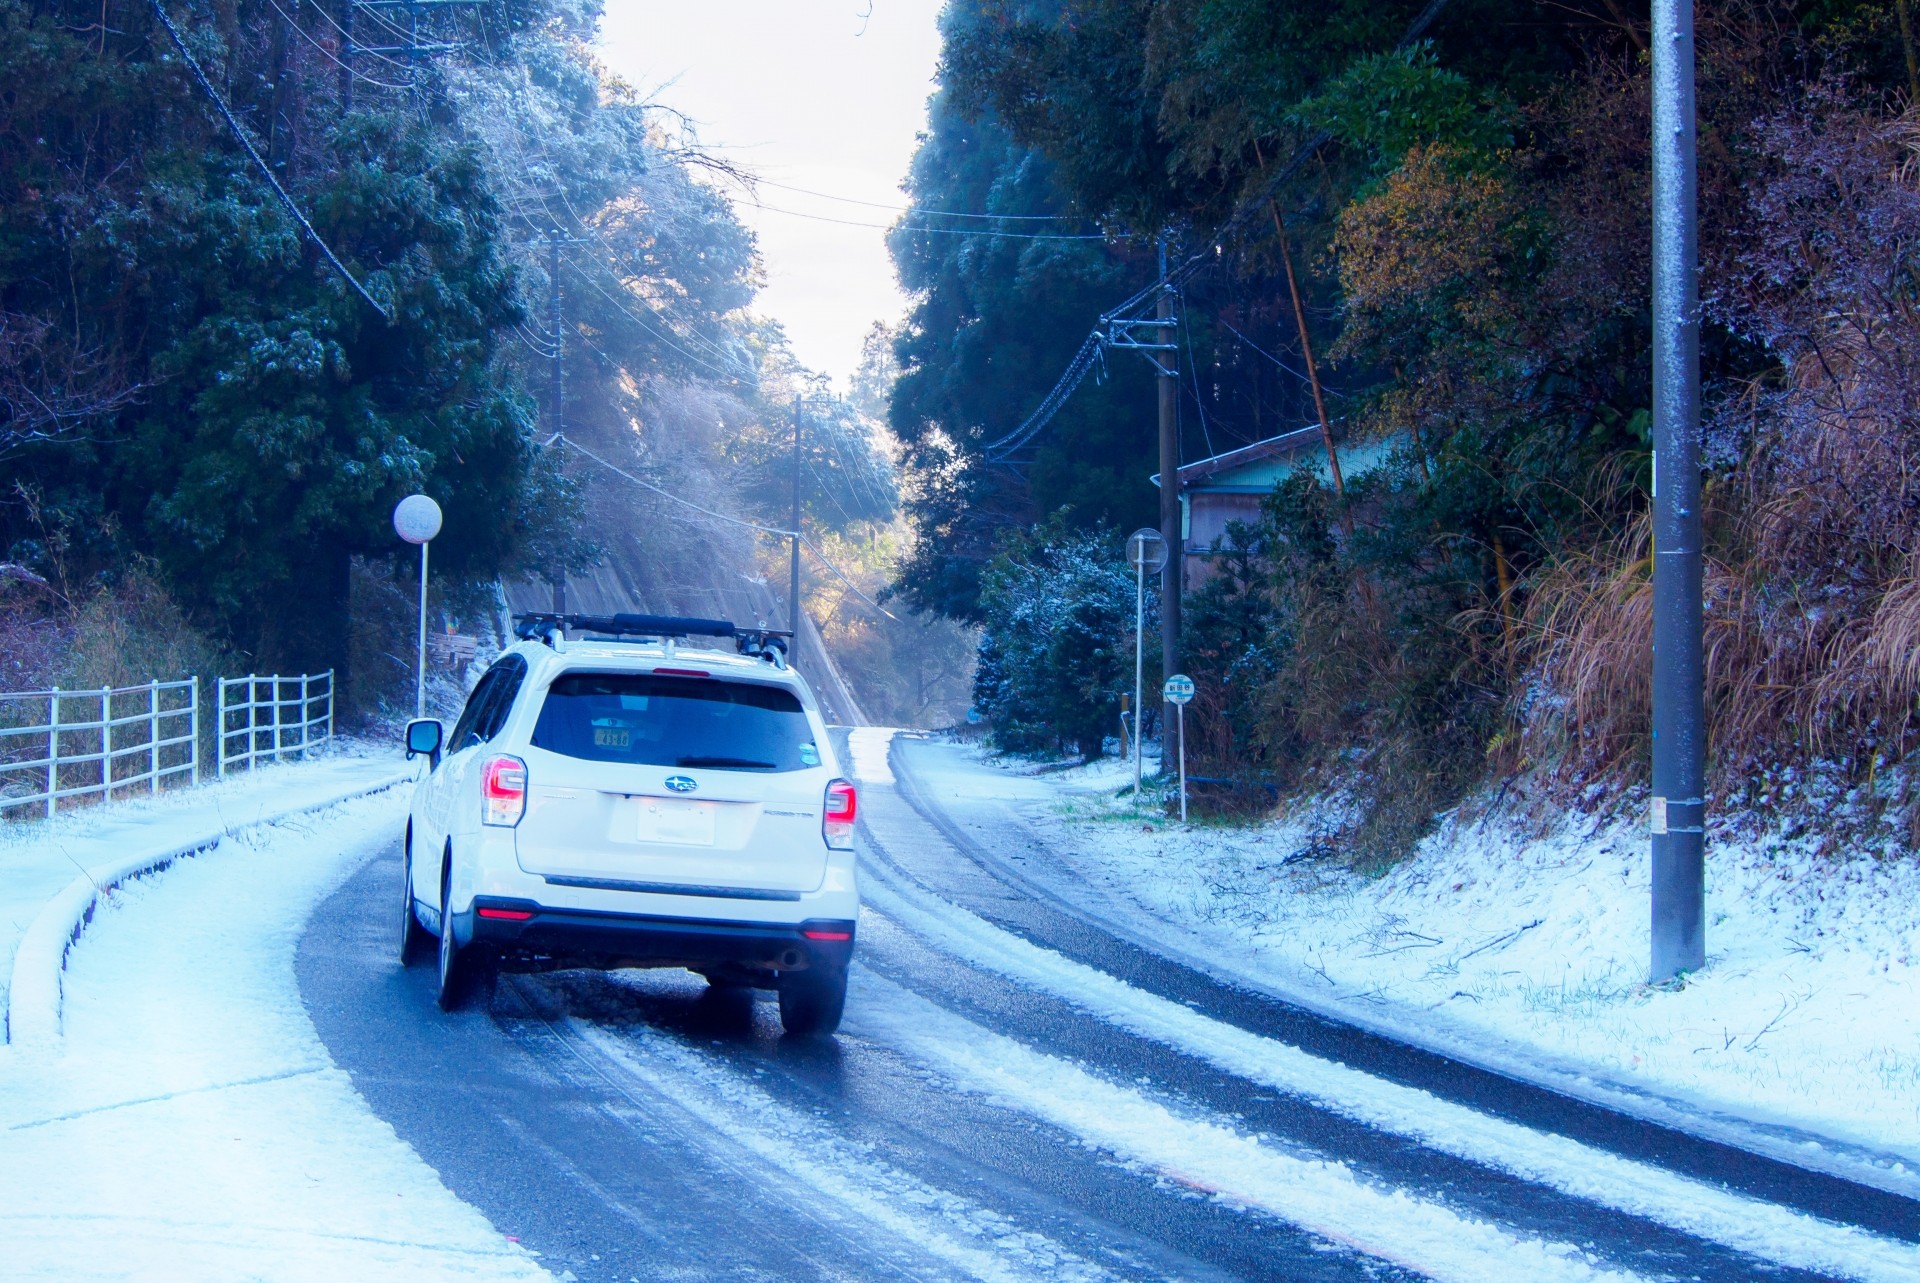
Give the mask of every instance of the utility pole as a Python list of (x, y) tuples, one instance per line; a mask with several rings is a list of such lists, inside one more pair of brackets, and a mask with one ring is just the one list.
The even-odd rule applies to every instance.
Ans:
[[(564, 436), (564, 336), (560, 269), (562, 244), (567, 240), (556, 227), (548, 240), (550, 289), (549, 303), (551, 352), (550, 365), (550, 427), (554, 433)], [(556, 567), (550, 575), (551, 607), (555, 614), (564, 614), (567, 609), (567, 583), (564, 569)]]
[[(1178, 355), (1176, 346), (1169, 340), (1151, 355), (1156, 368), (1160, 489), (1159, 500), (1160, 529), (1168, 554), (1161, 570), (1161, 641), (1163, 678), (1180, 672), (1181, 599), (1184, 573), (1184, 545), (1182, 537), (1179, 472), (1178, 407)], [(1173, 334), (1173, 293), (1166, 276), (1167, 240), (1164, 231), (1159, 242), (1159, 283), (1155, 317), (1163, 337)], [(1163, 775), (1165, 770), (1164, 729), (1168, 721), (1163, 702)]]
[(793, 413), (792, 492), (791, 526), (792, 530), (789, 595), (789, 627), (793, 634), (793, 644), (797, 648), (799, 638), (801, 605), (800, 592), (800, 568), (801, 490), (803, 428), (803, 401), (797, 398), (794, 404)]
[(1704, 966), (1704, 811), (1705, 731), (1699, 441), (1700, 434), (1695, 67), (1692, 0), (1652, 0), (1652, 264), (1654, 460), (1653, 530), (1654, 546), (1651, 979), (1657, 983)]

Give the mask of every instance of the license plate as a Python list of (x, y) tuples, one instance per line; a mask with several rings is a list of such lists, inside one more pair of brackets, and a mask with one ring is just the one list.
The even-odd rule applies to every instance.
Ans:
[(636, 835), (639, 841), (665, 844), (711, 846), (715, 843), (717, 809), (713, 803), (693, 800), (666, 798), (641, 798)]

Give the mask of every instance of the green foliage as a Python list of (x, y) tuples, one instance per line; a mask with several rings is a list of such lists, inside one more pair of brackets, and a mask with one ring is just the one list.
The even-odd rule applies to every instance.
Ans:
[(1022, 540), (992, 562), (982, 577), (983, 628), (974, 685), (974, 704), (988, 719), (995, 745), (1012, 752), (1055, 751), (1069, 745), (1089, 759), (1101, 755), (1105, 738), (1117, 734), (1120, 696), (1131, 691), (1135, 584), (1120, 552), (1120, 537), (1108, 531), (1070, 533), (1056, 523), (1033, 540)]
[(1460, 74), (1441, 68), (1429, 41), (1408, 48), (1361, 58), (1296, 107), (1292, 119), (1309, 129), (1324, 128), (1344, 144), (1372, 157), (1375, 171), (1381, 175), (1398, 166), (1410, 150), (1422, 144), (1442, 144), (1455, 151), (1488, 155), (1512, 146), (1513, 136), (1500, 104), (1491, 102)]
[(434, 494), (447, 516), (433, 564), (455, 597), (499, 575), (582, 564), (590, 549), (578, 534), (579, 482), (566, 479), (536, 426), (546, 389), (548, 256), (533, 238), (563, 233), (570, 410), (603, 402), (601, 387), (636, 374), (756, 383), (754, 355), (723, 323), (753, 296), (752, 239), (647, 120), (647, 106), (596, 68), (587, 51), (598, 9), (568, 0), (530, 0), (502, 14), (450, 10), (427, 15), (425, 38), (457, 37), (475, 53), (422, 62), (414, 89), (358, 81), (350, 109), (336, 67), (315, 52), (330, 31), (291, 32), (288, 23), (325, 24), (317, 8), (247, 0), (170, 7), (197, 55), (315, 229), (392, 315), (383, 319), (326, 266), (181, 64), (144, 3), (0, 0), (0, 58), (8, 126), (0, 136), (0, 400), (19, 405), (57, 385), (76, 406), (8, 459), (45, 512), (0, 509), (0, 544), (13, 558), (42, 561), (37, 525), (59, 524), (77, 578), (112, 577), (141, 556), (196, 624), (269, 666), (321, 668), (346, 662), (350, 560), (395, 558), (390, 507), (412, 490)]
[[(980, 574), (1003, 534), (1064, 508), (1069, 528), (1138, 525), (1151, 520), (1156, 499), (1136, 461), (1151, 454), (1155, 428), (1151, 374), (1139, 360), (1112, 363), (1105, 383), (1090, 378), (1017, 467), (985, 460), (984, 445), (1013, 430), (1045, 395), (1104, 308), (1139, 286), (1145, 265), (1096, 240), (1025, 240), (1035, 223), (993, 224), (1001, 236), (945, 235), (900, 226), (890, 233), (890, 249), (915, 304), (895, 348), (901, 369), (890, 399), (889, 424), (903, 446), (903, 466), (913, 479), (906, 506), (919, 539), (900, 577), (901, 591), (914, 606), (978, 623)], [(933, 100), (931, 130), (916, 157), (908, 186), (914, 201), (929, 208), (1024, 216), (1065, 214), (1048, 167), (1034, 153), (1015, 147), (997, 123), (964, 119), (944, 93)], [(1038, 223), (1049, 234), (1084, 232), (1085, 223)]]

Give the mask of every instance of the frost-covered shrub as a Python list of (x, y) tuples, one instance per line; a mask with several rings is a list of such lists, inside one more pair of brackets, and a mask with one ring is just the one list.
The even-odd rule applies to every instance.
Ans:
[[(982, 606), (985, 618), (974, 685), (975, 704), (990, 721), (995, 745), (1007, 751), (1036, 752), (1071, 747), (1089, 757), (1099, 756), (1105, 738), (1117, 732), (1121, 693), (1131, 691), (1135, 586), (1118, 537), (1106, 532), (1067, 534), (1054, 529), (997, 557), (983, 576)], [(1148, 630), (1157, 632), (1157, 615), (1149, 615)]]

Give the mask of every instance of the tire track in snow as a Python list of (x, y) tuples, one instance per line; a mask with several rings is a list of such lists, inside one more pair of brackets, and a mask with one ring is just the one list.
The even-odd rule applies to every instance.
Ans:
[[(867, 899), (900, 919), (903, 928), (954, 956), (1057, 998), (1128, 1033), (1160, 1043), (1245, 1081), (1270, 1087), (1461, 1159), (1799, 1271), (1878, 1281), (1920, 1278), (1920, 1248), (1740, 1194), (1440, 1099), (1427, 1092), (1384, 1080), (1207, 1016), (1054, 952), (957, 906), (888, 858), (867, 872), (880, 874), (881, 892), (875, 896), (870, 875)], [(876, 815), (888, 809), (870, 794), (865, 823), (872, 841), (877, 827), (903, 831)], [(945, 842), (945, 835), (915, 830), (912, 840)]]

